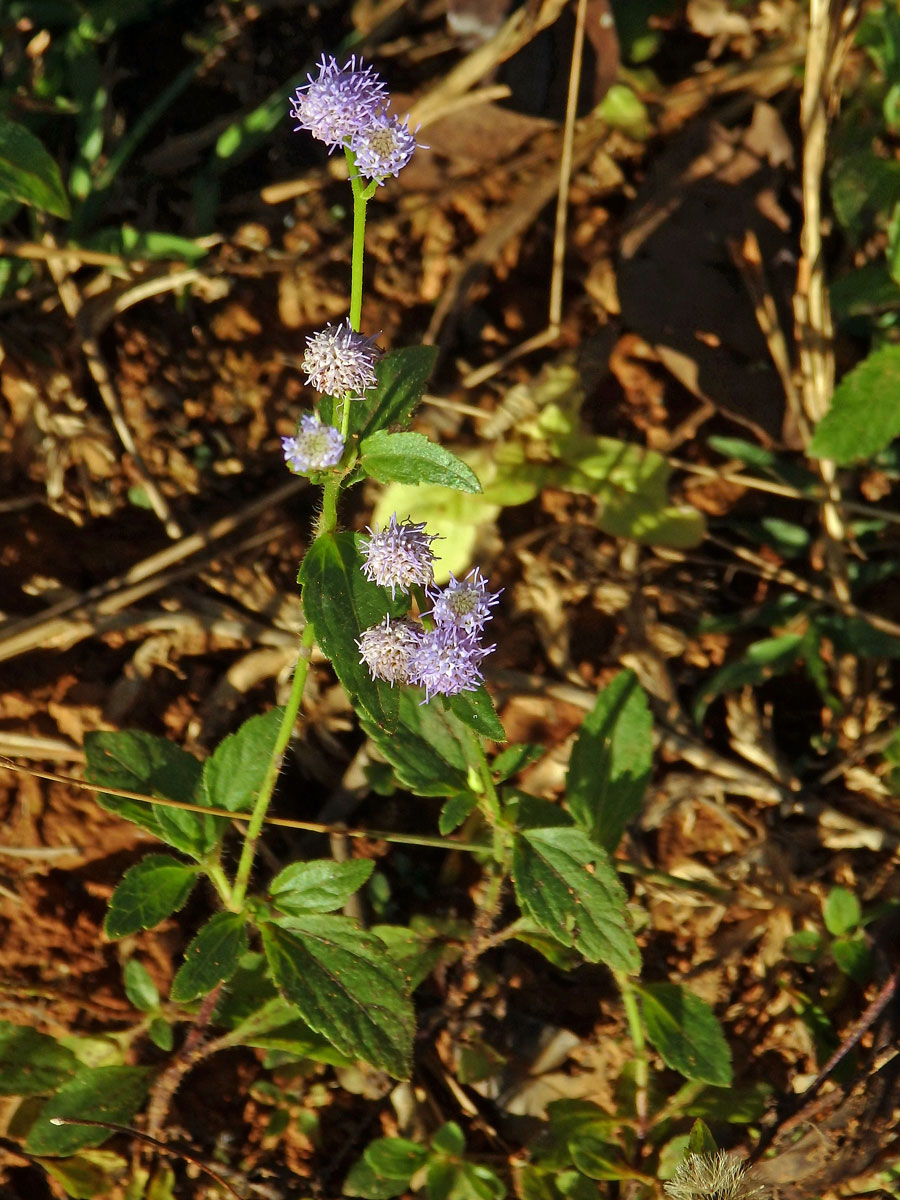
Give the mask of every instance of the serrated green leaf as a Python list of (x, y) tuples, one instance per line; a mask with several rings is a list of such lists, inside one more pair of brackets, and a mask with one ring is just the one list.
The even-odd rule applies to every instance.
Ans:
[(363, 561), (352, 534), (346, 532), (335, 535), (323, 535), (316, 540), (305, 557), (299, 577), (306, 616), (312, 622), (319, 645), (332, 662), (336, 673), (354, 707), (382, 729), (391, 730), (396, 725), (400, 689), (394, 689), (382, 681), (374, 681), (365, 665), (361, 663), (357, 640), (365, 630), (380, 623), (387, 613), (397, 616), (405, 611), (405, 597), (400, 605), (393, 601), (386, 590), (368, 582), (362, 574)]
[(235, 732), (224, 739), (204, 764), (202, 789), (205, 800), (210, 806), (224, 808), (232, 812), (246, 812), (252, 809), (269, 765), (284, 714), (284, 708), (276, 707), (266, 713), (249, 718)]
[(399, 1077), (409, 1077), (415, 1019), (405, 982), (382, 942), (345, 917), (312, 915), (300, 918), (285, 917), (262, 927), (263, 945), (274, 979), (283, 997), (296, 1006), (305, 1022), (344, 1053), (358, 1057)]
[(471, 792), (459, 792), (450, 797), (442, 807), (438, 823), (439, 831), (443, 836), (451, 833), (463, 823), (475, 808), (477, 803), (477, 797)]
[(505, 730), (497, 714), (492, 698), (485, 687), (482, 685), (473, 691), (465, 691), (443, 699), (457, 718), (488, 740), (502, 743), (506, 741)]
[(155, 926), (184, 905), (197, 880), (196, 869), (167, 855), (149, 855), (128, 870), (112, 896), (104, 925), (104, 931), (108, 937), (115, 939)]
[(186, 1002), (207, 994), (220, 982), (230, 979), (237, 969), (241, 956), (249, 949), (245, 919), (242, 913), (220, 912), (212, 917), (191, 942), (185, 954), (185, 961), (176, 974), (171, 989), (172, 1001)]
[(223, 823), (215, 818), (191, 812), (151, 805), (101, 792), (103, 785), (188, 803), (203, 803), (200, 786), (202, 766), (197, 759), (167, 739), (144, 733), (143, 732), (89, 732), (85, 736), (88, 781), (98, 787), (97, 801), (104, 810), (115, 813), (147, 830), (176, 849), (197, 859), (203, 858), (215, 844)]
[(823, 918), (827, 929), (832, 935), (837, 936), (845, 934), (859, 926), (862, 916), (862, 910), (858, 899), (853, 893), (842, 887), (834, 887), (829, 892), (823, 905)]
[(360, 446), (360, 459), (362, 467), (370, 477), (381, 483), (434, 484), (470, 493), (480, 493), (482, 489), (476, 475), (465, 463), (448, 450), (419, 433), (411, 432), (390, 433), (382, 428), (363, 440)]
[(640, 811), (652, 768), (652, 719), (646, 698), (633, 671), (622, 671), (598, 696), (592, 711), (585, 718), (572, 750), (566, 785), (566, 802), (575, 819), (590, 837), (611, 853), (619, 845), (626, 826)]
[(27, 1027), (4, 1021), (0, 1023), (0, 1095), (32, 1096), (52, 1091), (70, 1078), (79, 1068), (78, 1060), (71, 1050), (61, 1045), (52, 1038)]
[(509, 746), (494, 758), (491, 764), (492, 771), (500, 782), (513, 777), (530, 765), (541, 758), (546, 752), (546, 746), (534, 743), (517, 743)]
[(24, 126), (0, 114), (0, 195), (36, 208), (67, 220), (71, 214), (69, 203), (57, 165), (39, 140)]
[(134, 1007), (143, 1012), (150, 1012), (158, 1007), (160, 998), (158, 990), (148, 971), (137, 958), (131, 958), (125, 965), (123, 972), (123, 983), (127, 997)]
[(376, 388), (367, 393), (364, 399), (352, 402), (350, 417), (350, 433), (357, 433), (362, 441), (378, 430), (391, 426), (405, 428), (420, 401), (437, 356), (437, 347), (420, 345), (397, 349), (386, 354), (377, 365), (376, 371), (378, 382)]
[(45, 1104), (30, 1130), (25, 1143), (26, 1150), (31, 1154), (65, 1156), (85, 1148), (99, 1146), (112, 1135), (111, 1131), (97, 1126), (54, 1125), (49, 1122), (51, 1117), (70, 1117), (85, 1120), (95, 1119), (118, 1124), (127, 1124), (145, 1101), (152, 1076), (150, 1069), (136, 1067), (114, 1066), (93, 1069), (85, 1068), (73, 1079), (67, 1083)]
[(306, 912), (331, 912), (339, 908), (368, 881), (374, 868), (374, 861), (365, 859), (355, 859), (350, 861), (318, 860), (291, 864), (279, 873), (269, 885), (269, 894), (275, 907), (287, 915), (300, 915)]
[(887, 344), (875, 350), (861, 363), (843, 377), (834, 390), (830, 409), (818, 424), (807, 452), (815, 458), (829, 459), (842, 466), (864, 461), (886, 448), (900, 433), (900, 344)]
[(721, 1027), (711, 1008), (701, 999), (681, 985), (660, 983), (644, 985), (639, 989), (647, 1035), (667, 1065), (687, 1078), (720, 1086), (729, 1086), (732, 1079), (731, 1055)]
[(467, 748), (472, 735), (450, 708), (439, 703), (420, 704), (421, 690), (405, 688), (400, 691), (397, 702), (397, 723), (391, 732), (363, 719), (363, 728), (395, 771), (398, 781), (420, 795), (448, 796), (467, 790)]
[(527, 830), (515, 838), (513, 879), (517, 897), (523, 912), (559, 941), (577, 948), (588, 961), (604, 963), (612, 969), (633, 972), (640, 967), (640, 954), (629, 925), (625, 893), (605, 852), (593, 843), (580, 829), (557, 827)]

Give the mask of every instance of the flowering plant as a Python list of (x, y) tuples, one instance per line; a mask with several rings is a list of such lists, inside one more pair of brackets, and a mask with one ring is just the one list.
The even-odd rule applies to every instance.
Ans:
[[(649, 1039), (667, 1065), (701, 1085), (730, 1085), (729, 1048), (710, 1008), (684, 987), (636, 982), (642, 961), (626, 893), (613, 858), (625, 828), (640, 809), (651, 768), (651, 714), (633, 673), (622, 672), (601, 692), (573, 744), (563, 807), (519, 789), (512, 781), (544, 751), (529, 744), (509, 745), (484, 681), (489, 626), (502, 600), (479, 566), (439, 587), (433, 570), (441, 531), (397, 512), (362, 535), (339, 528), (340, 494), (362, 478), (480, 492), (477, 476), (459, 457), (408, 428), (433, 363), (433, 350), (419, 346), (382, 354), (361, 324), (366, 207), (378, 188), (407, 165), (418, 146), (406, 122), (389, 113), (387, 88), (373, 69), (354, 57), (341, 66), (331, 57), (298, 89), (291, 110), (298, 127), (346, 156), (354, 204), (349, 315), (309, 336), (302, 368), (318, 399), (282, 444), (286, 468), (322, 486), (314, 537), (298, 574), (305, 620), (288, 703), (247, 721), (203, 762), (165, 739), (142, 733), (96, 733), (86, 739), (88, 774), (103, 807), (136, 823), (169, 848), (131, 866), (112, 895), (104, 928), (109, 939), (123, 939), (155, 926), (183, 908), (202, 879), (217, 895), (217, 912), (194, 934), (165, 1002), (135, 969), (125, 981), (158, 1046), (171, 1050), (177, 1025), (189, 1025), (184, 1044), (162, 1072), (120, 1064), (72, 1071), (69, 1052), (50, 1038), (0, 1029), (0, 1043), (24, 1059), (38, 1051), (43, 1065), (39, 1093), (51, 1093), (28, 1130), (29, 1155), (65, 1155), (101, 1143), (113, 1122), (130, 1120), (148, 1097), (147, 1134), (160, 1134), (173, 1092), (200, 1057), (226, 1046), (302, 1045), (303, 1056), (341, 1065), (359, 1058), (400, 1079), (411, 1075), (417, 1024), (412, 992), (438, 962), (469, 968), (488, 947), (517, 938), (565, 969), (580, 961), (604, 964), (616, 980), (635, 1049), (633, 1125), (648, 1134)], [(281, 767), (299, 716), (314, 643), (329, 660), (383, 769), (381, 784), (442, 800), (435, 836), (377, 833), (384, 841), (411, 841), (477, 855), (485, 871), (474, 918), (462, 938), (420, 937), (409, 928), (387, 925), (368, 929), (340, 911), (369, 880), (374, 864), (365, 858), (297, 860), (264, 879), (258, 863), (259, 846)], [(458, 1169), (462, 1134), (448, 1122), (428, 1151), (416, 1146), (404, 1163), (432, 1161), (436, 1180)], [(347, 1192), (386, 1199), (407, 1187), (407, 1174), (396, 1192), (367, 1161), (353, 1169)], [(627, 1140), (610, 1134), (604, 1143), (605, 1178), (646, 1179), (630, 1162)], [(479, 1196), (499, 1195), (495, 1174), (478, 1167)], [(571, 1168), (562, 1150), (545, 1169), (560, 1176)], [(32, 1094), (21, 1072), (11, 1085)], [(285, 823), (323, 832), (323, 827), (289, 819)], [(438, 1183), (434, 1195), (457, 1194)], [(207, 1028), (225, 1031), (204, 1042)]]

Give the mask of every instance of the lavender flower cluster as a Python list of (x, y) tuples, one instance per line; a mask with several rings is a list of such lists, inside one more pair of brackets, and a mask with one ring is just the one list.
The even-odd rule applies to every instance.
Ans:
[(297, 88), (290, 113), (298, 123), (295, 128), (305, 130), (329, 147), (329, 154), (339, 147), (351, 150), (360, 175), (381, 185), (387, 176), (396, 176), (411, 159), (417, 144), (407, 122), (388, 113), (389, 94), (385, 84), (371, 66), (353, 56), (341, 67), (334, 57), (322, 55), (317, 78), (307, 75), (308, 83)]
[(451, 574), (450, 583), (442, 589), (434, 586), (432, 542), (436, 537), (425, 533), (425, 523), (398, 522), (394, 513), (384, 528), (368, 529), (370, 536), (363, 539), (364, 575), (372, 582), (391, 590), (392, 597), (416, 587), (422, 588), (432, 607), (421, 615), (430, 619), (430, 627), (409, 617), (397, 620), (387, 615), (381, 623), (364, 631), (357, 641), (361, 657), (373, 679), (424, 687), (426, 702), (436, 695), (452, 695), (477, 689), (484, 679), (479, 665), (496, 646), (483, 646), (481, 639), (492, 608), (499, 600), (500, 592), (491, 593), (478, 566), (460, 581)]

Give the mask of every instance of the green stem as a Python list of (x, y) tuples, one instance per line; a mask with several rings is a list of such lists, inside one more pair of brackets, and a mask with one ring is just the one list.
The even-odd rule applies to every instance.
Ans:
[(639, 1148), (646, 1135), (649, 1122), (649, 1060), (646, 1040), (638, 1000), (637, 990), (627, 976), (618, 972), (613, 972), (622, 997), (627, 1021), (634, 1048), (635, 1060), (635, 1107)]
[(242, 911), (258, 841), (272, 796), (283, 756), (291, 738), (299, 710), (308, 672), (311, 650), (314, 640), (314, 632), (311, 623), (307, 622), (301, 637), (300, 649), (291, 691), (279, 729), (272, 755), (249, 821), (233, 886), (229, 907), (231, 911), (238, 912)]
[(350, 180), (353, 198), (353, 229), (351, 275), (350, 325), (354, 331), (359, 332), (360, 328), (363, 287), (364, 241), (367, 204), (370, 197), (357, 170), (355, 156), (348, 148), (345, 152), (350, 173)]
[(229, 908), (232, 902), (232, 890), (221, 864), (217, 862), (209, 862), (204, 864), (203, 869), (215, 888), (226, 908)]

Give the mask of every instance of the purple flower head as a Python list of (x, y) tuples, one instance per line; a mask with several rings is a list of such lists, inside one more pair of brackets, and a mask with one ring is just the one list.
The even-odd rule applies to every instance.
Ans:
[(381, 624), (365, 630), (357, 641), (360, 652), (360, 661), (367, 666), (373, 679), (382, 679), (392, 686), (396, 683), (404, 684), (409, 682), (409, 668), (411, 656), (420, 642), (423, 632), (421, 627), (406, 619), (392, 621), (388, 614)]
[(436, 536), (425, 534), (425, 523), (415, 523), (410, 520), (399, 524), (395, 512), (382, 530), (369, 528), (370, 537), (361, 539), (365, 562), (362, 569), (367, 579), (382, 587), (389, 587), (394, 598), (398, 586), (402, 592), (408, 592), (412, 586), (427, 587), (432, 584), (434, 555), (429, 546)]
[(425, 703), (435, 694), (454, 695), (464, 691), (476, 691), (483, 681), (480, 665), (485, 656), (494, 650), (495, 646), (483, 647), (475, 637), (465, 635), (454, 625), (445, 625), (426, 632), (411, 653), (408, 667), (409, 681), (426, 689)]
[(361, 394), (377, 382), (374, 365), (378, 354), (374, 337), (368, 338), (352, 329), (348, 319), (335, 326), (328, 322), (325, 328), (307, 338), (307, 350), (301, 367), (307, 374), (306, 383), (325, 395), (339, 398), (349, 392)]
[(282, 438), (283, 453), (288, 467), (295, 473), (304, 475), (331, 467), (338, 463), (344, 451), (344, 440), (338, 430), (331, 426), (323, 425), (316, 414), (306, 414), (300, 418), (297, 436)]
[(388, 175), (397, 176), (400, 170), (408, 164), (417, 146), (414, 135), (408, 128), (407, 119), (402, 120), (381, 110), (371, 121), (357, 130), (351, 138), (350, 147), (354, 154), (357, 166), (361, 174), (371, 180), (378, 180), (380, 185)]
[(357, 61), (354, 55), (341, 68), (334, 57), (323, 55), (319, 65), (319, 76), (315, 79), (308, 74), (308, 83), (297, 88), (295, 97), (291, 103), (291, 115), (298, 123), (294, 128), (307, 130), (313, 137), (326, 143), (330, 154), (336, 148), (343, 145), (358, 131), (369, 126), (389, 98), (386, 86), (371, 66), (364, 67), (362, 58)]
[(498, 603), (501, 592), (492, 593), (487, 590), (487, 581), (477, 566), (461, 581), (457, 580), (451, 571), (449, 584), (441, 590), (429, 589), (429, 598), (433, 600), (433, 606), (429, 613), (438, 627), (455, 626), (463, 635), (471, 637), (479, 635), (492, 615), (490, 609)]

